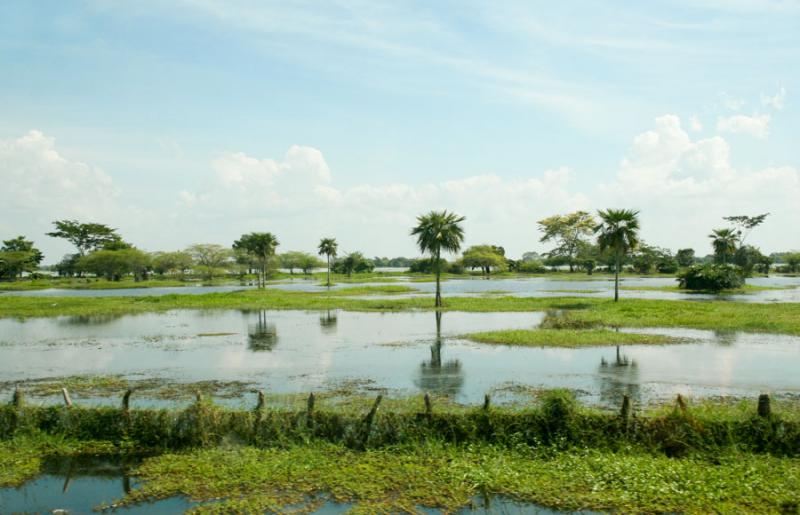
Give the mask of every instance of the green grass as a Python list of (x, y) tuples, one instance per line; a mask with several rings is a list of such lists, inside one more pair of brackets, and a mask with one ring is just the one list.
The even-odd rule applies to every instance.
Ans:
[(518, 346), (554, 347), (567, 347), (571, 348), (610, 345), (657, 344), (678, 343), (679, 339), (661, 335), (642, 334), (619, 332), (609, 329), (580, 329), (576, 330), (564, 329), (528, 329), (506, 330), (472, 333), (463, 337), (476, 342)]
[(328, 495), (334, 502), (355, 504), (354, 513), (416, 512), (415, 506), (436, 507), (450, 512), (469, 505), (476, 496), (497, 495), (564, 510), (593, 509), (625, 512), (738, 513), (776, 513), (796, 507), (800, 499), (800, 459), (729, 453), (712, 459), (696, 458), (671, 459), (635, 451), (613, 452), (574, 449), (560, 452), (482, 445), (460, 446), (427, 441), (420, 445), (356, 452), (331, 444), (316, 444), (267, 449), (244, 448), (199, 450), (180, 454), (168, 454), (146, 460), (135, 472), (144, 483), (125, 497), (125, 504), (185, 494), (195, 500), (216, 500), (197, 509), (201, 513), (280, 511), (292, 504), (314, 508), (307, 496)]
[(149, 280), (136, 282), (132, 278), (128, 277), (118, 281), (110, 281), (100, 278), (52, 278), (29, 280), (19, 280), (11, 282), (0, 282), (0, 291), (32, 291), (46, 289), (104, 290), (111, 289), (153, 288), (170, 287), (226, 285), (238, 285), (240, 281), (233, 279), (217, 279), (206, 281), (196, 277), (192, 280), (186, 279), (153, 278)]
[(772, 286), (745, 284), (740, 288), (720, 291), (720, 292), (702, 290), (698, 291), (683, 289), (676, 285), (662, 286), (620, 286), (620, 290), (639, 291), (657, 291), (687, 293), (710, 294), (718, 294), (722, 295), (754, 293), (764, 291), (783, 290), (794, 289), (798, 286)]

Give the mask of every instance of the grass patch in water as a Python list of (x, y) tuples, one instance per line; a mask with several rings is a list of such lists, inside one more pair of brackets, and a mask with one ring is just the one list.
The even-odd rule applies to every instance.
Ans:
[(527, 329), (505, 330), (473, 333), (465, 335), (466, 339), (480, 343), (497, 344), (518, 346), (555, 347), (565, 347), (572, 348), (594, 346), (645, 344), (663, 344), (676, 343), (682, 340), (672, 337), (659, 335), (619, 332), (611, 329), (597, 328), (595, 329)]
[(338, 503), (354, 503), (354, 513), (415, 512), (417, 506), (445, 509), (448, 513), (469, 505), (474, 496), (500, 495), (531, 503), (567, 510), (596, 509), (626, 512), (737, 513), (779, 513), (796, 508), (800, 500), (800, 460), (731, 452), (715, 457), (693, 457), (674, 459), (633, 450), (615, 452), (580, 449), (505, 447), (482, 444), (463, 446), (430, 441), (415, 445), (357, 452), (333, 444), (315, 443), (284, 448), (258, 449), (250, 447), (209, 449), (149, 458), (134, 472), (144, 483), (125, 497), (125, 504), (185, 494), (195, 500), (219, 500), (196, 508), (199, 513), (280, 511), (292, 504), (314, 510), (321, 502), (314, 496), (325, 496)]
[(710, 294), (721, 295), (744, 294), (766, 291), (784, 290), (797, 289), (797, 285), (774, 286), (746, 284), (739, 288), (720, 291), (702, 290), (689, 290), (681, 288), (677, 285), (651, 286), (629, 286), (621, 285), (619, 290), (638, 291), (655, 291), (670, 292), (692, 294)]

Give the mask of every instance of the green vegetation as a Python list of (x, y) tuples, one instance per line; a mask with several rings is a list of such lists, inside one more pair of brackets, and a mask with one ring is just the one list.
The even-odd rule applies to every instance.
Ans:
[(599, 250), (603, 252), (607, 251), (612, 253), (614, 257), (614, 272), (615, 280), (614, 301), (617, 302), (619, 298), (619, 273), (622, 267), (624, 257), (639, 244), (639, 232), (640, 228), (638, 216), (638, 211), (622, 209), (610, 209), (597, 212), (602, 222), (593, 229), (598, 235), (597, 239)]
[(417, 217), (417, 224), (411, 231), (411, 235), (417, 237), (417, 245), (422, 253), (429, 253), (433, 264), (436, 281), (435, 306), (442, 307), (440, 279), (442, 270), (442, 251), (455, 253), (459, 250), (464, 239), (463, 223), (466, 218), (445, 210), (440, 212), (433, 211)]
[(772, 286), (760, 285), (744, 284), (740, 287), (735, 289), (721, 291), (703, 290), (686, 290), (678, 285), (660, 286), (621, 286), (620, 290), (641, 291), (658, 291), (671, 292), (694, 293), (712, 293), (735, 294), (744, 294), (765, 291), (785, 290), (799, 288), (795, 285), (787, 286)]
[(661, 335), (619, 332), (609, 329), (516, 329), (474, 333), (463, 336), (470, 340), (483, 343), (523, 346), (554, 347), (579, 347), (613, 345), (648, 344), (663, 344), (680, 342), (679, 339)]

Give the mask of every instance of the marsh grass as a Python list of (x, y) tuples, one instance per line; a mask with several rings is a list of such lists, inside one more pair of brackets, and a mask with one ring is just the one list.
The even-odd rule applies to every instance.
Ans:
[(615, 331), (611, 329), (596, 328), (594, 329), (531, 329), (505, 330), (473, 333), (462, 336), (466, 339), (480, 343), (497, 344), (517, 346), (557, 347), (573, 348), (593, 346), (646, 344), (657, 345), (679, 343), (684, 340), (668, 336), (637, 333), (628, 333)]

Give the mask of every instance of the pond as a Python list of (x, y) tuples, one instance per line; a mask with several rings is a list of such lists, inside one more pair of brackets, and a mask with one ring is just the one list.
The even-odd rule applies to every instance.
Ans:
[(53, 288), (38, 290), (0, 292), (0, 296), (50, 297), (113, 297), (136, 296), (158, 296), (174, 294), (189, 295), (198, 295), (210, 293), (222, 293), (252, 289), (252, 286), (243, 285), (197, 286), (159, 287), (125, 288), (115, 289), (59, 289)]
[[(800, 338), (775, 335), (663, 329), (639, 331), (677, 336), (688, 342), (675, 345), (632, 345), (620, 349), (610, 346), (575, 349), (498, 346), (468, 342), (459, 336), (470, 332), (517, 328), (535, 328), (543, 318), (543, 313), (480, 313), (446, 312), (438, 318), (432, 312), (366, 313), (339, 311), (259, 311), (209, 310), (94, 317), (66, 317), (0, 321), (0, 397), (8, 400), (15, 384), (33, 380), (80, 375), (116, 375), (183, 382), (210, 381), (248, 383), (247, 390), (262, 389), (271, 393), (308, 393), (352, 384), (366, 392), (385, 389), (404, 396), (428, 391), (448, 395), (463, 403), (479, 403), (488, 391), (501, 402), (526, 388), (568, 388), (578, 391), (581, 401), (601, 405), (616, 405), (625, 392), (641, 403), (660, 402), (679, 393), (695, 397), (730, 395), (753, 397), (764, 390), (785, 396), (800, 396)], [(119, 403), (118, 393), (112, 398), (72, 396), (76, 402)], [(224, 402), (253, 404), (253, 394), (236, 395)], [(147, 404), (137, 392), (134, 401)]]

